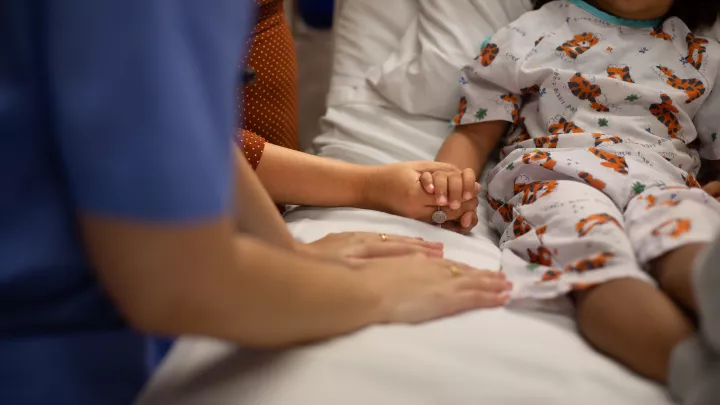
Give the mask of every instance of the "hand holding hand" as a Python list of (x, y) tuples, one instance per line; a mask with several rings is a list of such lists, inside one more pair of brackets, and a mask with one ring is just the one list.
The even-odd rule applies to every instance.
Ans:
[[(479, 188), (474, 181), (470, 199), (464, 200), (462, 195), (458, 198), (461, 202), (459, 208), (453, 209), (448, 202), (448, 194), (445, 194), (445, 203), (438, 204), (438, 197), (435, 193), (436, 185), (430, 186), (433, 182), (433, 173), (448, 173), (462, 176), (463, 172), (451, 164), (436, 162), (408, 162), (375, 167), (366, 185), (363, 208), (373, 209), (430, 223), (432, 215), (440, 207), (447, 215), (447, 222), (443, 224), (443, 228), (463, 233), (469, 233), (478, 221), (475, 211), (479, 202), (475, 190)], [(438, 174), (438, 181), (442, 182), (442, 175)], [(454, 176), (452, 182), (456, 182)]]
[(461, 233), (467, 233), (477, 224), (478, 220), (476, 212), (477, 202), (472, 206), (472, 210), (462, 206), (469, 201), (476, 200), (480, 190), (480, 184), (476, 182), (477, 177), (472, 169), (469, 168), (462, 171), (437, 171), (432, 173), (426, 172), (421, 175), (421, 184), (426, 192), (435, 196), (435, 201), (438, 207), (449, 207), (451, 210), (460, 211), (461, 215), (458, 219), (451, 221), (451, 229)]

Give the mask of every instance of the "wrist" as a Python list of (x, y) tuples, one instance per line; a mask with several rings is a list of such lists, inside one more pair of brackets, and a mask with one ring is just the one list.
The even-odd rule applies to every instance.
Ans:
[(377, 190), (381, 187), (379, 183), (381, 175), (380, 174), (380, 166), (364, 166), (361, 173), (359, 175), (361, 179), (360, 186), (360, 193), (357, 207), (365, 209), (386, 212), (385, 199), (378, 197), (381, 193)]

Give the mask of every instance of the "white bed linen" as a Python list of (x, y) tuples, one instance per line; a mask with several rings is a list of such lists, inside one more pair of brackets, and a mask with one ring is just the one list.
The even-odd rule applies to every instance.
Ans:
[[(180, 340), (138, 404), (169, 405), (256, 405), (445, 405), (449, 404), (556, 405), (667, 405), (671, 403), (662, 389), (633, 375), (614, 362), (594, 352), (578, 335), (571, 319), (565, 316), (505, 309), (479, 311), (418, 326), (378, 326), (325, 343), (274, 354), (243, 351), (225, 343), (204, 339), (187, 338)], [(420, 223), (380, 213), (350, 209), (306, 209), (289, 214), (290, 228), (294, 234), (307, 242), (328, 233), (346, 230), (365, 230), (423, 236), (445, 242), (449, 258), (482, 267), (495, 267), (499, 259), (497, 249), (489, 245)]]
[[(142, 396), (138, 404), (170, 404), (367, 405), (481, 404), (600, 405), (671, 405), (665, 390), (638, 377), (592, 350), (577, 333), (573, 322), (568, 316), (508, 309), (498, 309), (471, 313), (418, 326), (377, 326), (329, 342), (279, 353), (252, 353), (224, 343), (200, 338), (181, 338)], [(370, 84), (369, 75), (400, 49), (402, 35), (417, 21), (417, 0), (349, 0), (338, 8), (335, 68), (323, 133), (314, 144), (319, 155), (364, 164), (379, 164), (403, 160), (431, 159), (448, 130), (446, 121), (407, 113)], [(325, 210), (302, 208), (285, 215), (292, 233), (302, 241), (311, 241), (331, 232), (366, 231), (406, 234), (445, 242), (447, 257), (482, 268), (498, 268), (499, 252), (487, 227), (478, 227), (475, 237), (467, 238), (420, 223), (381, 213), (350, 209)], [(502, 0), (468, 0), (498, 5)]]

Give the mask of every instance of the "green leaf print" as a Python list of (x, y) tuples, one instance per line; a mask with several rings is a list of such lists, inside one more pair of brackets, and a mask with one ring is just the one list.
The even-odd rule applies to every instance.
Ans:
[(646, 188), (646, 185), (642, 183), (638, 182), (635, 182), (632, 187), (632, 189), (636, 196), (644, 192)]
[(514, 169), (514, 165), (512, 162), (506, 166), (506, 170), (512, 170)]
[(711, 138), (713, 142), (717, 141), (718, 133), (717, 134), (716, 132), (711, 134)]
[(475, 117), (479, 120), (483, 120), (486, 118), (487, 114), (487, 109), (481, 108), (479, 109), (478, 109), (475, 115)]
[(605, 118), (602, 118), (598, 120), (598, 125), (601, 127), (607, 127), (609, 125), (609, 121)]
[(532, 263), (531, 263), (527, 265), (527, 269), (531, 271), (536, 269), (540, 267), (540, 265)]
[(636, 101), (640, 99), (640, 96), (639, 96), (635, 94), (631, 94), (624, 100), (631, 102), (632, 102)]

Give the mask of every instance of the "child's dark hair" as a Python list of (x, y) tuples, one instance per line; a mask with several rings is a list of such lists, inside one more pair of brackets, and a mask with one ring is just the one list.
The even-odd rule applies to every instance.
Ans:
[[(675, 0), (671, 9), (666, 18), (673, 16), (680, 18), (692, 31), (702, 28), (711, 27), (718, 19), (720, 12), (720, 1), (716, 0)], [(554, 0), (533, 0), (533, 6), (537, 9)]]

